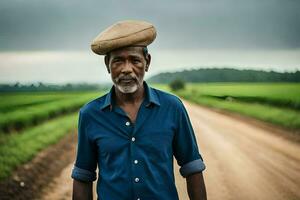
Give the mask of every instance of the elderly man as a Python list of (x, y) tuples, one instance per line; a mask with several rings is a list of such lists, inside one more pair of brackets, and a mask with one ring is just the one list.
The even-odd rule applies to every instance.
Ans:
[(149, 68), (151, 58), (146, 46), (153, 42), (156, 36), (156, 31), (153, 25), (145, 21), (120, 21), (108, 28), (95, 38), (92, 44), (92, 49), (96, 54), (105, 55), (104, 61), (113, 82), (113, 86), (109, 93), (90, 102), (81, 108), (79, 117), (77, 158), (72, 173), (73, 183), (73, 199), (92, 199), (92, 182), (96, 180), (96, 169), (98, 164), (99, 169), (97, 187), (98, 200), (174, 200), (178, 199), (173, 170), (173, 155), (180, 167), (180, 174), (186, 178), (188, 195), (193, 200), (206, 199), (206, 192), (202, 172), (206, 168), (198, 149), (194, 133), (187, 113), (180, 99), (172, 95), (150, 87), (143, 79)]

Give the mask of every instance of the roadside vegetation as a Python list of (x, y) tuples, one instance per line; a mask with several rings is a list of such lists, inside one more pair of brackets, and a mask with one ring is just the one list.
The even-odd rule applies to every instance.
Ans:
[(55, 144), (67, 134), (76, 131), (78, 112), (79, 108), (91, 100), (99, 96), (103, 93), (93, 91), (91, 92), (35, 92), (29, 93), (25, 92), (15, 93), (1, 93), (0, 114), (0, 181), (10, 176), (13, 171), (20, 165), (25, 163), (32, 159), (37, 153), (52, 144)]
[(7, 136), (0, 141), (0, 180), (1, 180), (9, 176), (14, 169), (21, 164), (32, 159), (38, 152), (52, 144), (58, 142), (63, 136), (76, 130), (77, 113), (72, 114), (56, 118), (40, 125), (30, 128), (20, 132), (16, 132)]
[(166, 89), (185, 99), (198, 104), (234, 112), (248, 116), (280, 126), (290, 130), (300, 130), (300, 83), (190, 83), (186, 85), (185, 89), (174, 91), (168, 89), (167, 85), (159, 84), (158, 87), (166, 90)]
[(179, 96), (196, 103), (212, 107), (228, 110), (252, 117), (284, 127), (290, 129), (300, 129), (300, 84), (271, 83), (252, 83), (246, 84), (230, 83), (228, 84), (191, 84), (186, 90), (182, 90), (177, 93)]

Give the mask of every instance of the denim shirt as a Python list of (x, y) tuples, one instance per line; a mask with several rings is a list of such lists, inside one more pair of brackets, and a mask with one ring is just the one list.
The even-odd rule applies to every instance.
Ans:
[(97, 164), (99, 169), (98, 176), (97, 189), (98, 199), (105, 200), (178, 200), (178, 196), (175, 184), (173, 169), (173, 156), (175, 157), (180, 168), (180, 172), (183, 178), (193, 173), (204, 171), (205, 167), (203, 160), (199, 152), (193, 129), (186, 110), (179, 98), (175, 96), (156, 89), (150, 88), (144, 81), (145, 94), (145, 98), (139, 109), (135, 123), (132, 123), (126, 113), (119, 107), (114, 104), (114, 87), (105, 95), (88, 103), (80, 109), (78, 128), (78, 137), (77, 158), (71, 176), (77, 180), (88, 182), (96, 180), (96, 172)]

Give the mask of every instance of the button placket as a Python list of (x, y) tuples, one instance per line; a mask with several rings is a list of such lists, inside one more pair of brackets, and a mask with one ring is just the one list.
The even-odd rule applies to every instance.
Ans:
[[(131, 153), (132, 163), (133, 177), (133, 182), (136, 187), (141, 184), (141, 178), (139, 176), (138, 169), (137, 169), (139, 161), (136, 156), (135, 153), (135, 151), (137, 147), (135, 144), (137, 142), (137, 138), (135, 136), (136, 130), (136, 126), (130, 123), (130, 125), (128, 127), (130, 126), (132, 129), (131, 136), (130, 141), (131, 139), (131, 143), (132, 155)], [(135, 198), (137, 200), (141, 200), (141, 197), (138, 195), (136, 195)], [(138, 188), (133, 187), (136, 189)], [(126, 124), (125, 124), (126, 126), (128, 125)]]

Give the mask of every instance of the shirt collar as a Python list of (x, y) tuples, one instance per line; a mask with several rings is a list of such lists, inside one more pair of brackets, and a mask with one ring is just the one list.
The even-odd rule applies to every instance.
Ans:
[[(160, 106), (160, 102), (158, 97), (157, 94), (153, 88), (149, 87), (147, 83), (144, 80), (143, 85), (144, 83), (145, 95), (146, 107), (149, 107), (152, 103), (156, 105)], [(109, 105), (110, 109), (111, 110), (112, 110), (113, 104), (113, 99), (114, 87), (113, 85), (109, 92), (106, 96), (103, 105), (101, 106), (101, 110), (102, 110), (108, 107)]]
[(160, 106), (160, 102), (158, 97), (157, 94), (153, 88), (149, 87), (145, 81), (144, 82), (144, 86), (146, 98), (146, 105), (147, 107), (151, 105), (152, 103), (158, 106)]
[(109, 106), (111, 111), (112, 109), (112, 104), (113, 106), (112, 100), (112, 96), (114, 91), (114, 87), (113, 85), (109, 92), (106, 96), (104, 102), (101, 107), (101, 111), (102, 110)]

